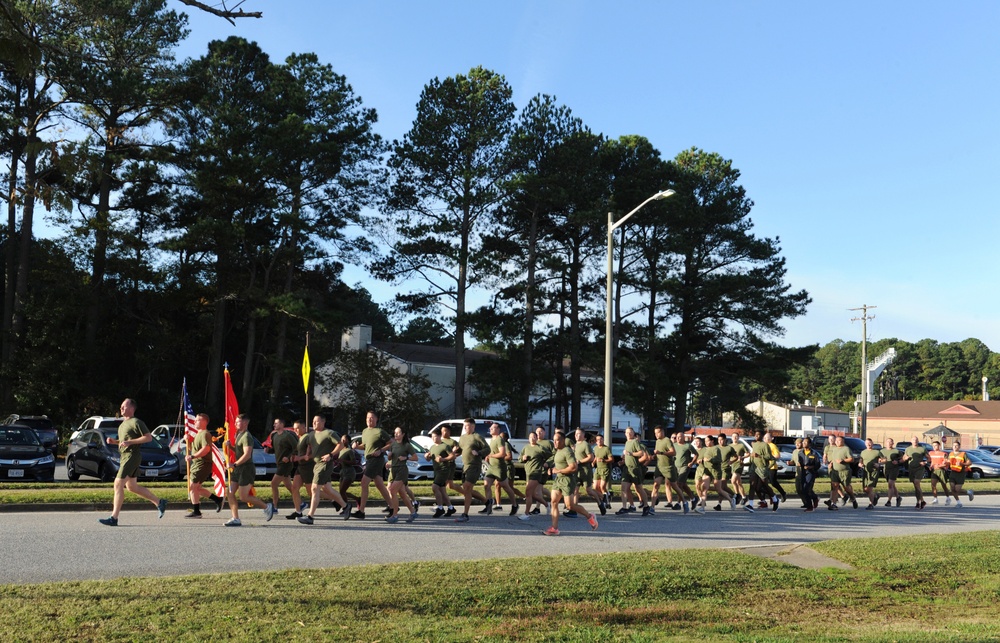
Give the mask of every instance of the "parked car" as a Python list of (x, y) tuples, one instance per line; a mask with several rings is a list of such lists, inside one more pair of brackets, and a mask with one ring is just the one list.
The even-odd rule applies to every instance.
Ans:
[[(502, 431), (506, 433), (509, 439), (513, 436), (506, 422), (502, 420), (486, 419), (475, 419), (476, 426), (475, 431), (488, 442), (491, 438), (490, 427), (495, 423), (499, 425)], [(430, 436), (433, 429), (446, 425), (449, 427), (452, 438), (457, 441), (462, 436), (464, 419), (452, 419), (439, 422), (430, 429), (425, 430), (421, 432), (421, 436)]]
[(34, 430), (42, 446), (48, 450), (53, 456), (57, 455), (59, 443), (59, 432), (49, 417), (45, 415), (25, 415), (11, 414), (0, 424), (5, 425), (15, 425), (28, 426)]
[(984, 455), (977, 451), (966, 451), (966, 454), (970, 461), (971, 468), (970, 477), (974, 479), (979, 479), (989, 477), (1000, 477), (1000, 460)]
[[(424, 454), (428, 449), (423, 446), (422, 441), (418, 442), (415, 438), (411, 438), (410, 442), (417, 454), (417, 461), (407, 461), (408, 476), (408, 480), (432, 480), (434, 477), (433, 464), (425, 459)], [(350, 440), (352, 444), (361, 440), (361, 433), (350, 435)], [(365, 463), (365, 459), (363, 449), (359, 449), (360, 462), (362, 470)], [(360, 474), (356, 477), (360, 481)]]
[(71, 433), (70, 437), (70, 441), (74, 440), (82, 431), (93, 429), (99, 429), (112, 428), (117, 429), (125, 418), (105, 416), (91, 416), (82, 422), (78, 428)]
[(22, 425), (1, 425), (0, 430), (0, 478), (10, 480), (31, 480), (49, 482), (54, 480), (55, 457), (39, 440), (35, 430), (30, 427)]
[[(622, 470), (624, 466), (624, 443), (615, 443), (611, 445), (611, 452), (613, 460), (610, 466), (609, 474), (612, 483), (619, 484), (622, 480), (623, 475)], [(656, 461), (653, 455), (655, 448), (655, 440), (640, 440), (652, 457), (647, 465), (647, 480), (651, 481), (655, 471), (655, 465)]]
[[(81, 431), (69, 444), (67, 451), (66, 462), (67, 477), (75, 482), (82, 475), (94, 477), (106, 482), (114, 480), (120, 465), (119, 447), (107, 444), (108, 437), (118, 439), (118, 429), (105, 427)], [(138, 476), (140, 480), (154, 481), (158, 480), (175, 481), (181, 479), (180, 466), (177, 457), (170, 453), (166, 445), (155, 439), (140, 446), (141, 458)]]

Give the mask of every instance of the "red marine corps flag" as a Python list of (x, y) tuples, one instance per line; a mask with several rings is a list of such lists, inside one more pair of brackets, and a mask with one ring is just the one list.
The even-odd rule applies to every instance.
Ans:
[(225, 414), (226, 444), (231, 445), (235, 445), (235, 438), (237, 430), (236, 425), (236, 419), (239, 414), (239, 409), (235, 394), (233, 390), (230, 374), (228, 368), (228, 364), (224, 364), (225, 394)]

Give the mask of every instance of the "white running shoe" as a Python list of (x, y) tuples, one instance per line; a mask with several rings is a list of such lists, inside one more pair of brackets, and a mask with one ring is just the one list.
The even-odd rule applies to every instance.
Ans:
[(974, 499), (974, 492), (972, 489), (968, 489), (967, 492), (970, 502), (971, 501)]
[(956, 508), (960, 508), (963, 506), (961, 501), (956, 501), (955, 506)]
[(938, 504), (938, 499), (936, 496), (931, 502), (930, 504), (934, 505)]
[(951, 496), (947, 497), (945, 502), (945, 506), (950, 506), (951, 504)]
[(531, 516), (528, 514), (522, 514), (518, 516), (518, 519), (522, 521), (526, 521), (530, 520)]

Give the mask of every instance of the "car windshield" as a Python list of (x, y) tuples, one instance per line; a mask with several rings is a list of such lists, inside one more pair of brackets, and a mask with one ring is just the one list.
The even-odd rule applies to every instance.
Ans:
[[(169, 452), (167, 445), (163, 444), (155, 438), (148, 443), (146, 443), (141, 445), (141, 449), (146, 450)], [(105, 445), (112, 450), (117, 450), (117, 445), (107, 445), (107, 438), (111, 438), (118, 439), (118, 433), (117, 429), (102, 429)]]
[(16, 427), (4, 427), (0, 429), (0, 445), (6, 446), (17, 445), (39, 445), (38, 440), (33, 430)]

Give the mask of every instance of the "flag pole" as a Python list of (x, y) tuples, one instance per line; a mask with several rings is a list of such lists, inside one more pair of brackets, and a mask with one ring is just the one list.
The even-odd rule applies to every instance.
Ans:
[[(191, 453), (191, 442), (186, 425), (185, 403), (186, 391), (186, 377), (182, 379), (182, 391), (178, 416), (178, 423), (181, 427), (182, 435), (185, 445), (185, 457)], [(191, 471), (190, 466), (186, 466), (188, 489), (190, 495), (191, 483)]]
[[(229, 439), (228, 414), (228, 406), (227, 389), (224, 385), (223, 424), (223, 446), (225, 482), (227, 497), (231, 486), (230, 465)], [(228, 380), (228, 362), (224, 362), (224, 380)]]

